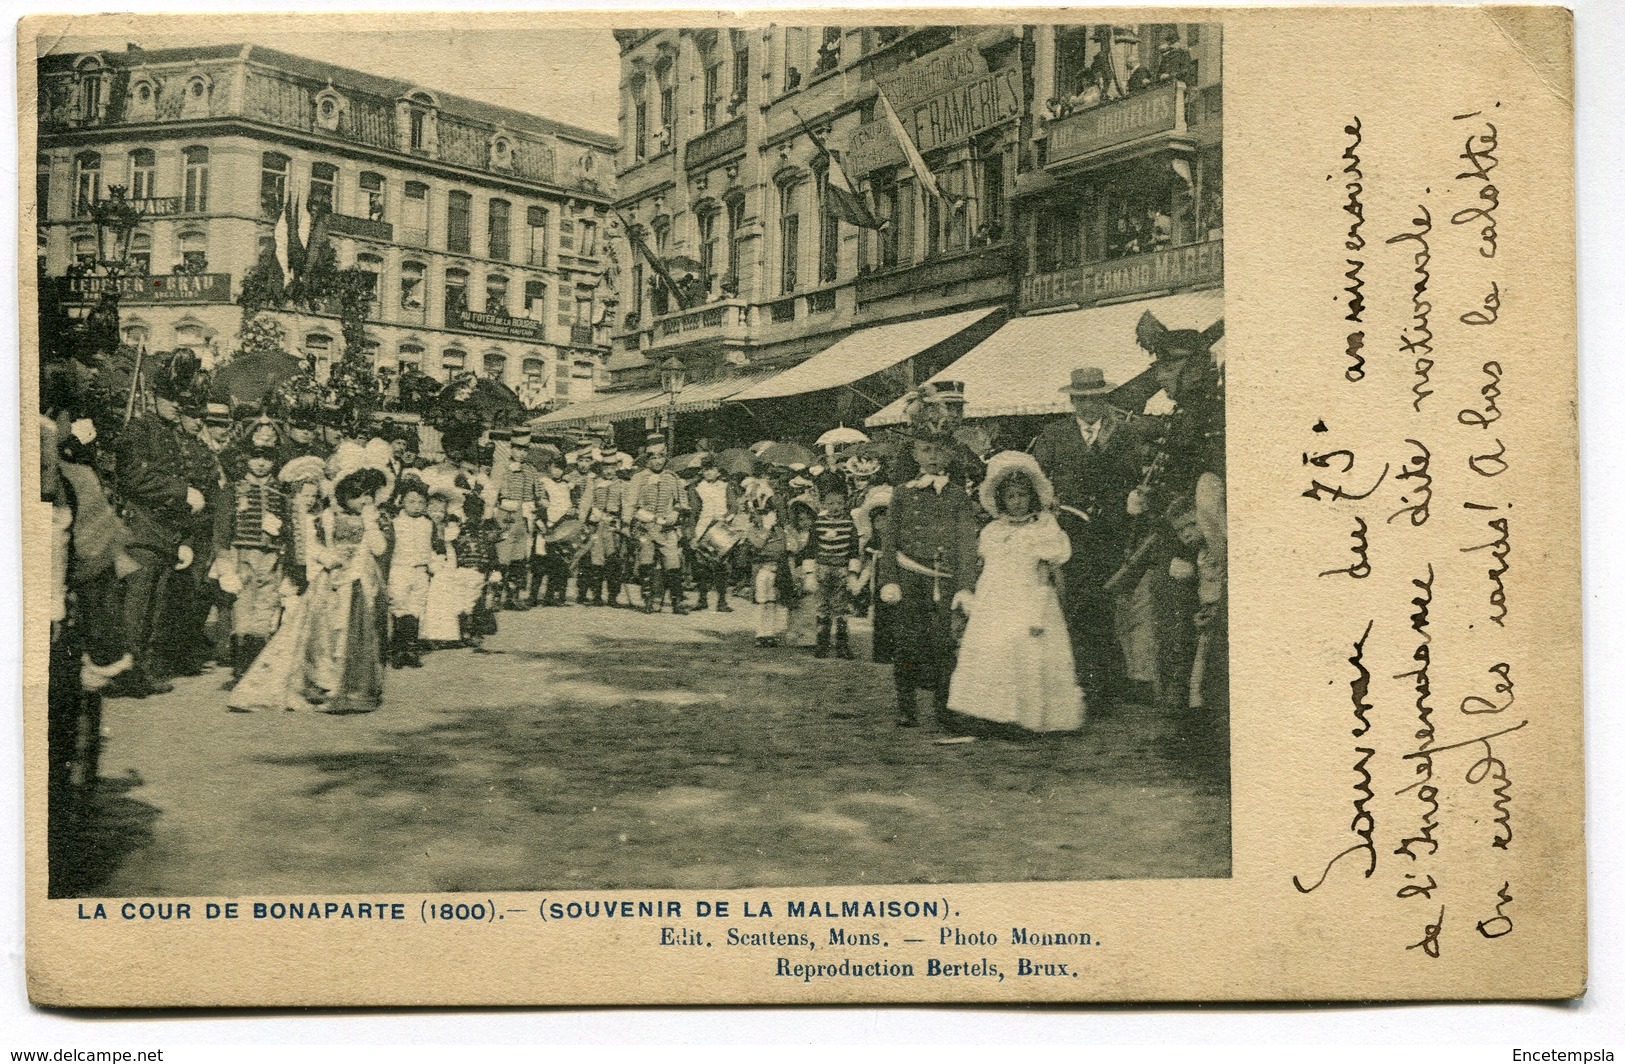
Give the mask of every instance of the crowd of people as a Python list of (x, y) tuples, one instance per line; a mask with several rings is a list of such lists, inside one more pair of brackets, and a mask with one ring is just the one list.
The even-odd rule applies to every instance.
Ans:
[[(217, 392), (189, 354), (174, 357), (154, 375), (151, 403), (103, 440), (97, 427), (110, 422), (71, 372), (46, 372), (42, 384), (42, 494), (54, 517), (52, 647), (53, 766), (71, 766), (87, 733), (66, 723), (89, 695), (142, 698), (170, 690), (172, 678), (224, 664), (227, 709), (365, 712), (381, 706), (389, 670), (418, 668), (426, 653), (459, 646), (482, 652), (505, 612), (573, 606), (674, 613), (749, 608), (758, 648), (810, 648), (813, 658), (868, 656), (893, 668), (899, 727), (918, 726), (923, 692), (940, 727), (956, 736), (1069, 731), (1125, 702), (1158, 703), (1180, 711), (1224, 705), (1227, 672), (1222, 378), (1209, 350), (1219, 331), (1168, 330), (1147, 316), (1138, 336), (1155, 361), (1136, 387), (1166, 392), (1174, 412), (1154, 419), (1123, 412), (1125, 385), (1082, 365), (1063, 387), (1074, 413), (1047, 423), (1027, 447), (996, 451), (986, 433), (963, 423), (964, 386), (940, 381), (911, 393), (908, 429), (813, 449), (769, 444), (673, 456), (658, 432), (623, 452), (608, 431), (534, 440), (526, 428), (489, 432), (459, 453), (420, 456), (412, 432), (336, 437), (315, 408), (245, 411)], [(853, 618), (869, 619), (869, 646), (854, 643)]]

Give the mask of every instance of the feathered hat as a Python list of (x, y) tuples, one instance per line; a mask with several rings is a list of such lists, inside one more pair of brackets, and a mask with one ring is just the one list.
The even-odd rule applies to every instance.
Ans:
[(153, 388), (158, 397), (170, 401), (178, 401), (191, 393), (197, 383), (202, 366), (197, 356), (188, 350), (181, 350), (165, 361), (154, 375)]
[(979, 497), (983, 508), (988, 514), (1001, 515), (998, 494), (1003, 482), (1014, 475), (1024, 475), (1031, 485), (1035, 496), (1035, 510), (1049, 509), (1054, 503), (1054, 491), (1051, 483), (1042, 471), (1034, 457), (1024, 452), (1007, 450), (995, 454), (988, 462), (985, 476), (979, 490)]
[(889, 509), (893, 500), (893, 488), (889, 485), (881, 485), (868, 492), (863, 502), (852, 512), (853, 519), (861, 537), (867, 540), (874, 535), (873, 523), (875, 511), (881, 509)]
[(279, 472), (277, 479), (286, 484), (292, 485), (308, 482), (321, 482), (326, 474), (326, 465), (321, 458), (314, 455), (305, 455), (293, 459), (286, 463)]
[(1136, 325), (1136, 339), (1138, 344), (1152, 355), (1155, 361), (1174, 360), (1200, 354), (1206, 354), (1224, 334), (1224, 323), (1222, 317), (1204, 330), (1184, 329), (1173, 330), (1166, 327), (1149, 311), (1145, 311)]

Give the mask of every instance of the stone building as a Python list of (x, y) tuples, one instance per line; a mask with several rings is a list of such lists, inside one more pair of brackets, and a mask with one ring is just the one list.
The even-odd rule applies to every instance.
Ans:
[[(324, 211), (339, 267), (356, 266), (370, 275), (375, 294), (365, 331), (376, 365), (396, 370), (411, 364), (440, 379), (465, 369), (500, 380), (536, 407), (589, 398), (603, 369), (617, 308), (617, 251), (610, 225), (616, 139), (518, 111), (253, 45), (216, 45), (148, 51), (132, 45), (126, 52), (48, 55), (38, 62), (41, 98), (37, 168), (38, 267), (49, 297), (84, 302), (103, 281), (76, 269), (96, 259), (96, 233), (88, 207), (121, 185), (143, 216), (131, 239), (130, 275), (121, 284), (121, 328), (126, 340), (158, 350), (193, 348), (209, 363), (231, 352), (242, 319), (237, 299), (288, 200), (302, 204), (307, 218)], [(333, 312), (277, 310), (292, 349), (314, 357), (319, 371), (342, 355), (338, 317)]]

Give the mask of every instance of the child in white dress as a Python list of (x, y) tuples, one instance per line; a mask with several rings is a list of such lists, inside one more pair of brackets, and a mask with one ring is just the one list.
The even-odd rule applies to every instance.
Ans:
[(1036, 732), (1075, 731), (1084, 723), (1084, 698), (1076, 681), (1072, 652), (1056, 586), (1056, 570), (1071, 557), (1070, 542), (1050, 511), (1054, 491), (1035, 460), (1028, 454), (1006, 450), (990, 459), (980, 491), (982, 506), (995, 518), (980, 532), (978, 550), (982, 563), (949, 692), (949, 709), (968, 717)]

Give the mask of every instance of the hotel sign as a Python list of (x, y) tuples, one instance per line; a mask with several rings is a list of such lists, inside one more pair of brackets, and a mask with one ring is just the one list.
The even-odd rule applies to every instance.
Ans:
[(127, 304), (194, 303), (231, 303), (231, 275), (226, 273), (205, 273), (201, 274), (127, 275), (118, 277), (86, 276), (58, 279), (58, 298), (65, 303), (88, 303), (97, 301), (107, 292), (116, 289), (121, 302)]
[(1183, 126), (1183, 85), (1178, 82), (1172, 82), (1151, 90), (1076, 113), (1051, 123), (1048, 128), (1048, 167), (1147, 137), (1180, 131)]
[[(892, 101), (902, 124), (922, 154), (963, 143), (977, 134), (1020, 116), (1023, 109), (1020, 70), (1003, 70), (974, 77), (906, 107)], [(904, 161), (902, 151), (887, 123), (880, 120), (856, 127), (849, 136), (844, 161), (850, 174), (860, 174)]]
[(1023, 310), (1072, 303), (1086, 305), (1111, 299), (1221, 281), (1223, 277), (1223, 241), (1210, 241), (1192, 245), (1085, 265), (1054, 272), (1023, 277), (1020, 300)]
[(503, 338), (541, 342), (545, 340), (545, 326), (542, 321), (487, 312), (474, 311), (465, 308), (458, 311), (452, 326), (462, 331)]

